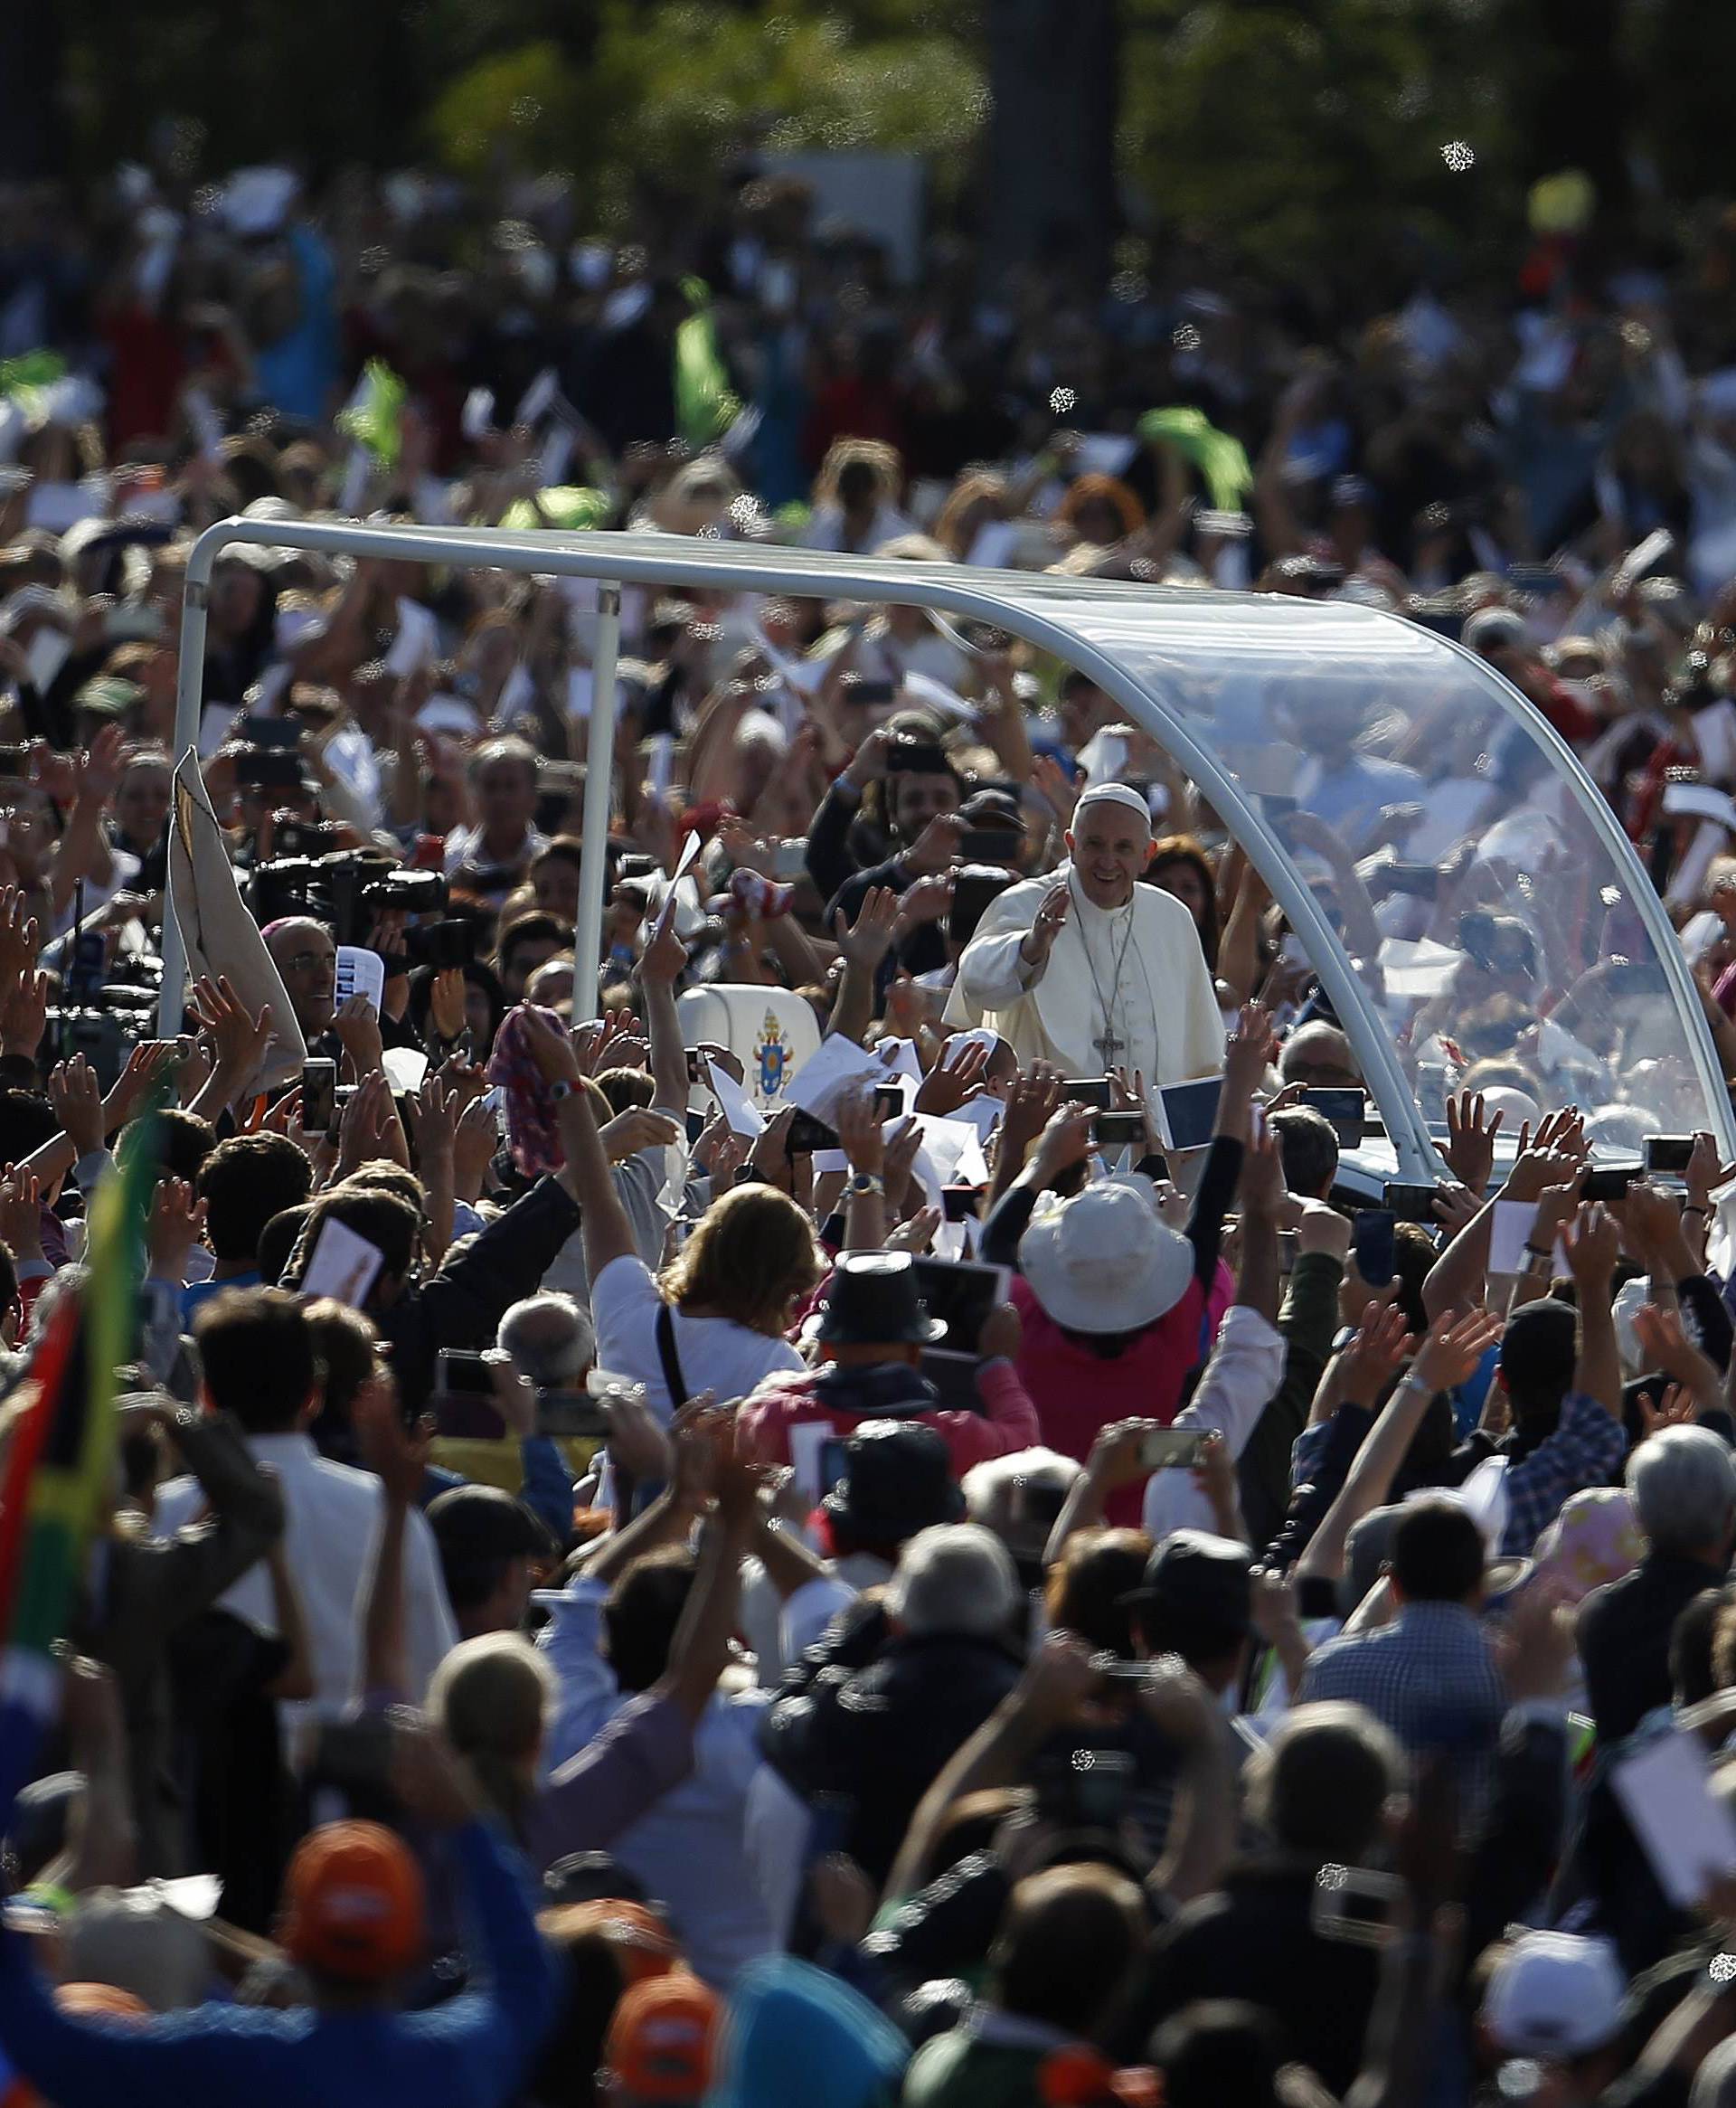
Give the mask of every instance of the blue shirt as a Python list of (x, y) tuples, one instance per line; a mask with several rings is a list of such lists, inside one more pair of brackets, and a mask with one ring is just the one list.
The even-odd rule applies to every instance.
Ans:
[(557, 1980), (527, 1901), (521, 1860), (482, 1823), (473, 1822), (453, 1837), (453, 1855), (470, 1905), (471, 1957), (488, 1983), (429, 2010), (407, 2013), (383, 2006), (329, 2013), (209, 2004), (138, 2023), (70, 2017), (58, 2009), (32, 1961), (26, 1939), (8, 1933), (0, 1943), (0, 2040), (16, 2070), (61, 2108), (189, 2108), (193, 2103), (247, 2103), (249, 2108), (376, 2108), (384, 2101), (415, 2102), (417, 2108), (494, 2108), (515, 2097), (558, 2010)]

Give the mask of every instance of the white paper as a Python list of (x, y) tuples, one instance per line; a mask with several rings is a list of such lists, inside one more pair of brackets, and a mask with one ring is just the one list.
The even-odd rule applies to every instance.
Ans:
[(368, 949), (352, 946), (339, 946), (336, 950), (335, 971), (335, 1002), (340, 1007), (353, 996), (360, 993), (371, 1003), (377, 1016), (382, 1011), (385, 981), (384, 962), (379, 954)]
[(431, 611), (409, 598), (401, 597), (398, 601), (399, 628), (383, 662), (386, 672), (397, 678), (403, 679), (437, 657), (438, 623)]
[(1101, 730), (1090, 741), (1078, 757), (1086, 770), (1087, 788), (1118, 780), (1127, 764), (1128, 753), (1128, 742), (1124, 735)]
[(1395, 999), (1429, 999), (1443, 993), (1449, 986), (1467, 955), (1458, 950), (1429, 939), (1411, 941), (1389, 937), (1382, 944), (1379, 961), (1389, 997)]
[(39, 695), (45, 695), (70, 655), (71, 644), (66, 635), (56, 628), (44, 624), (40, 625), (25, 655), (30, 682)]
[(26, 502), (25, 525), (60, 534), (83, 520), (102, 515), (105, 501), (84, 484), (74, 482), (37, 482), (32, 485)]
[(818, 1050), (794, 1076), (784, 1092), (784, 1100), (831, 1125), (830, 1110), (850, 1082), (865, 1075), (883, 1076), (883, 1063), (873, 1054), (840, 1033), (824, 1038)]
[(571, 426), (562, 421), (556, 421), (550, 429), (539, 458), (538, 467), (539, 486), (545, 490), (563, 484), (575, 445), (575, 433)]
[(1017, 544), (1019, 531), (1016, 522), (990, 519), (977, 530), (965, 561), (970, 566), (987, 568), (1005, 568)]
[(985, 1145), (1002, 1120), (1005, 1110), (1005, 1101), (989, 1092), (984, 1092), (967, 1101), (948, 1117), (956, 1124), (970, 1126), (976, 1132), (979, 1145)]
[(922, 1149), (928, 1155), (942, 1185), (985, 1186), (989, 1176), (982, 1148), (973, 1124), (949, 1117), (920, 1114), (916, 1116), (922, 1137)]
[(1694, 714), (1691, 724), (1705, 776), (1724, 782), (1736, 775), (1736, 704), (1726, 698)]
[[(690, 831), (684, 840), (675, 869), (665, 891), (652, 930), (652, 940), (661, 934), (676, 913), (689, 889), (684, 889), (683, 883), (698, 855), (702, 846), (698, 833)], [(696, 897), (693, 905), (697, 906)]]
[(1712, 785), (1673, 782), (1665, 785), (1662, 800), (1663, 811), (1669, 817), (1690, 815), (1715, 821), (1736, 832), (1736, 801), (1729, 793)]
[(709, 1086), (731, 1130), (738, 1135), (756, 1139), (763, 1133), (767, 1123), (764, 1117), (748, 1097), (743, 1088), (721, 1064), (708, 1057), (705, 1065)]
[(830, 661), (800, 659), (788, 655), (771, 643), (761, 626), (755, 622), (750, 632), (757, 647), (778, 677), (799, 696), (809, 697), (816, 694), (825, 679)]
[(429, 1065), (429, 1056), (418, 1047), (401, 1046), (385, 1049), (382, 1060), (383, 1071), (395, 1094), (413, 1094), (420, 1090), (426, 1079)]
[(329, 1297), (357, 1309), (363, 1306), (383, 1262), (378, 1249), (335, 1218), (326, 1219), (305, 1271), (299, 1292), (308, 1298)]
[(503, 685), (495, 704), (495, 716), (502, 722), (509, 722), (522, 713), (533, 708), (535, 698), (534, 684), (523, 661), (514, 664)]
[(1092, 474), (1119, 477), (1134, 459), (1139, 442), (1136, 437), (1118, 434), (1096, 433), (1078, 435), (1070, 466), (1076, 475)]
[(554, 368), (551, 366), (543, 369), (535, 376), (518, 403), (513, 421), (514, 426), (533, 426), (554, 402), (558, 391), (558, 376)]
[(1495, 1201), (1493, 1210), (1487, 1271), (1499, 1274), (1518, 1275), (1524, 1271), (1525, 1247), (1536, 1221), (1536, 1203), (1533, 1201)]
[(346, 463), (344, 479), (339, 494), (338, 509), (341, 515), (353, 517), (359, 513), (371, 474), (371, 462), (366, 449), (358, 443), (352, 446)]
[(1736, 1823), (1722, 1801), (1714, 1797), (1708, 1787), (1705, 1763), (1697, 1744), (1684, 1732), (1674, 1730), (1613, 1765), (1612, 1786), (1665, 1895), (1678, 1909), (1691, 1909), (1701, 1903), (1714, 1880), (1736, 1872)]
[(230, 730), (240, 713), (240, 705), (206, 703), (202, 711), (198, 740), (198, 752), (201, 759), (209, 759), (218, 752), (227, 739)]

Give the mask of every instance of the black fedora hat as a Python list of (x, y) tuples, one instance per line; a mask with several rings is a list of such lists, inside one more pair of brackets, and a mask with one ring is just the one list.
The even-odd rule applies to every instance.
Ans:
[(898, 1251), (841, 1253), (822, 1300), (804, 1333), (821, 1343), (859, 1345), (929, 1344), (945, 1336), (945, 1322), (930, 1318), (917, 1290), (912, 1257)]
[(901, 1543), (929, 1526), (959, 1521), (965, 1511), (964, 1495), (954, 1476), (947, 1443), (934, 1428), (911, 1421), (873, 1420), (862, 1423), (845, 1442), (845, 1474), (821, 1503), (831, 1520), (860, 1543), (874, 1546)]

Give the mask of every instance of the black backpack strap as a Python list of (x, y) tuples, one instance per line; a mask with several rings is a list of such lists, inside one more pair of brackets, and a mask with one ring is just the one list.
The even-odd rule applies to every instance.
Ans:
[(671, 1310), (666, 1303), (660, 1303), (656, 1321), (656, 1340), (664, 1379), (669, 1393), (673, 1410), (678, 1412), (688, 1401), (689, 1394), (675, 1344)]

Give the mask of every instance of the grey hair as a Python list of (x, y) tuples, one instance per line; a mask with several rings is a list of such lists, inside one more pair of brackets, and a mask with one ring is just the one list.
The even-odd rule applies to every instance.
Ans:
[(923, 1530), (905, 1545), (891, 1583), (887, 1605), (888, 1615), (910, 1636), (953, 1635), (990, 1638), (1007, 1631), (1024, 1606), (1017, 1575), (1006, 1548), (991, 1531), (975, 1524), (938, 1524)]
[(1384, 1725), (1363, 1706), (1348, 1701), (1317, 1701), (1293, 1707), (1278, 1723), (1269, 1744), (1248, 1768), (1245, 1799), (1249, 1817), (1285, 1848), (1319, 1857), (1357, 1860), (1373, 1837), (1385, 1802), (1407, 1782), (1407, 1764), (1399, 1743)]
[(1012, 1525), (1011, 1510), (1014, 1489), (1021, 1485), (1033, 1485), (1065, 1495), (1082, 1474), (1082, 1466), (1076, 1460), (1040, 1445), (1027, 1450), (983, 1460), (967, 1471), (961, 1482), (968, 1518), (1005, 1536)]
[(557, 1291), (542, 1291), (514, 1302), (500, 1318), (496, 1334), (496, 1347), (509, 1355), (522, 1374), (534, 1385), (552, 1388), (575, 1387), (596, 1358), (595, 1329), (590, 1315), (572, 1297)]
[(1661, 1551), (1692, 1552), (1722, 1538), (1736, 1513), (1736, 1465), (1725, 1442), (1710, 1430), (1694, 1426), (1667, 1427), (1646, 1440), (1629, 1457), (1624, 1475), (1642, 1528), (1651, 1546)]

